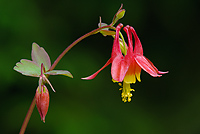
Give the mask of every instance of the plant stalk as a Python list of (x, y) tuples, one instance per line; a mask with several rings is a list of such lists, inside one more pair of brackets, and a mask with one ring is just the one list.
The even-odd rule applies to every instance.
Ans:
[[(54, 62), (49, 70), (50, 71), (54, 69), (58, 63), (68, 51), (78, 43), (89, 36), (97, 33), (101, 30), (105, 28), (109, 28), (113, 27), (110, 25), (106, 25), (108, 26), (104, 26), (96, 29), (82, 36), (75, 41), (64, 50), (58, 57)], [(24, 134), (25, 131), (28, 123), (30, 119), (31, 115), (36, 104), (36, 100), (35, 95), (34, 97), (28, 111), (23, 123), (21, 128), (19, 134)]]
[(87, 33), (76, 40), (63, 51), (54, 62), (50, 68), (49, 71), (53, 70), (61, 59), (62, 59), (67, 52), (78, 43), (84, 39), (90, 36), (91, 35), (98, 33), (99, 31), (105, 28), (109, 28), (113, 27), (110, 25), (106, 25), (108, 26), (105, 26), (95, 29), (92, 31), (88, 33)]
[(35, 95), (34, 97), (28, 111), (25, 118), (21, 128), (19, 134), (24, 134), (25, 131), (28, 123), (32, 114), (34, 108), (36, 103), (36, 100)]

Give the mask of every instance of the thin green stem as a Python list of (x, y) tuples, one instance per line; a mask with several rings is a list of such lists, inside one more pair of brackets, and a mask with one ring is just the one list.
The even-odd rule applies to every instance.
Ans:
[[(119, 30), (119, 34), (121, 38), (123, 45), (123, 47), (120, 43), (120, 47), (121, 49), (123, 54), (125, 55), (126, 55), (127, 47), (126, 43), (125, 42), (124, 38), (121, 32)], [(116, 28), (114, 27), (109, 27), (112, 29), (116, 31)], [(112, 24), (111, 22), (110, 26)], [(115, 36), (112, 37), (115, 38)], [(123, 52), (124, 52), (125, 53), (123, 53)]]
[(58, 63), (68, 51), (78, 43), (84, 39), (92, 35), (97, 33), (101, 30), (105, 28), (109, 28), (113, 27), (110, 25), (106, 25), (108, 26), (104, 26), (96, 29), (82, 36), (76, 40), (63, 51), (54, 62), (49, 70), (50, 71), (54, 69)]
[(119, 34), (122, 40), (124, 48), (124, 55), (126, 55), (127, 49), (127, 47), (123, 36), (121, 32), (119, 32)]
[(34, 97), (28, 111), (23, 123), (21, 128), (19, 134), (24, 134), (25, 131), (28, 123), (30, 119), (32, 113), (36, 103), (36, 100), (35, 95)]

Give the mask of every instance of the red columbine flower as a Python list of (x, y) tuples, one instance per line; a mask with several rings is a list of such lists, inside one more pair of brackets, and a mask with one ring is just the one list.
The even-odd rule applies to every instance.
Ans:
[[(119, 36), (119, 32), (123, 25), (119, 24), (116, 28), (116, 32), (114, 41), (113, 46), (111, 57), (107, 62), (102, 68), (92, 75), (82, 79), (92, 79), (103, 69), (111, 63), (112, 63), (111, 69), (111, 73), (113, 81), (114, 82), (123, 82), (123, 88), (119, 89), (122, 90), (122, 101), (126, 102), (126, 101), (130, 102), (132, 96), (131, 91), (134, 91), (134, 89), (131, 89), (130, 84), (136, 82), (136, 77), (139, 82), (141, 82), (140, 77), (141, 69), (142, 69), (154, 77), (158, 77), (163, 76), (160, 74), (164, 74), (169, 72), (162, 72), (157, 69), (150, 60), (143, 56), (143, 49), (140, 41), (133, 27), (128, 26), (124, 27), (125, 32), (127, 33), (128, 39), (128, 47), (126, 51), (125, 50), (124, 55), (123, 55), (120, 48)], [(132, 33), (135, 39), (135, 45), (134, 50), (133, 52)]]
[[(128, 70), (125, 75), (126, 76), (120, 76), (125, 79), (123, 79), (122, 99), (125, 103), (126, 102), (128, 98), (128, 100), (130, 103), (132, 94), (129, 92), (134, 90), (130, 88), (130, 84), (136, 82), (136, 78), (140, 83), (141, 79), (140, 80), (141, 69), (142, 69), (154, 77), (158, 77), (163, 76), (160, 74), (164, 74), (169, 72), (165, 72), (159, 71), (158, 70), (153, 64), (150, 60), (143, 56), (143, 49), (140, 41), (133, 27), (127, 26), (123, 28), (125, 29), (124, 30), (127, 34), (128, 38), (128, 42), (129, 46), (128, 45), (127, 55), (125, 55), (126, 62), (128, 63)], [(135, 40), (135, 44), (134, 51), (133, 50), (132, 33), (133, 35)]]
[[(167, 72), (158, 71), (158, 69), (154, 66), (152, 62), (145, 57), (143, 55), (143, 49), (140, 41), (133, 27), (127, 26), (125, 28), (124, 26), (124, 31), (127, 33), (129, 45), (128, 47), (127, 54), (125, 57), (129, 57), (128, 59), (130, 63), (130, 65), (125, 77), (124, 80), (127, 83), (136, 83), (136, 77), (138, 81), (142, 81), (140, 79), (141, 68), (152, 76), (154, 77), (158, 77), (162, 76), (161, 74), (169, 73)], [(135, 45), (134, 50), (133, 52), (132, 34), (133, 34), (135, 41)]]

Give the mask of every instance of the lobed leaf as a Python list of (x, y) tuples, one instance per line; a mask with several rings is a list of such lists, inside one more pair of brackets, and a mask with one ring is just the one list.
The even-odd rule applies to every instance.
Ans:
[[(104, 36), (111, 35), (115, 35), (115, 31), (114, 31), (109, 30), (109, 28), (105, 28), (100, 31), (100, 33)], [(107, 26), (107, 24), (105, 23), (100, 23), (102, 22), (98, 23), (98, 25), (99, 29), (100, 27)]]
[(32, 60), (40, 66), (41, 66), (42, 62), (44, 66), (46, 71), (48, 71), (50, 69), (51, 65), (50, 57), (49, 56), (45, 50), (43, 49), (45, 48), (40, 47), (38, 44), (34, 43), (32, 45), (32, 50), (31, 57), (32, 55)]
[(29, 60), (23, 59), (21, 59), (20, 62), (16, 63), (16, 67), (15, 65), (14, 70), (16, 70), (18, 72), (22, 73), (24, 75), (36, 77), (39, 77), (41, 72), (41, 70), (39, 66), (34, 62)]
[(62, 75), (67, 76), (73, 78), (72, 74), (68, 71), (64, 70), (51, 70), (53, 71), (49, 71), (44, 74), (55, 75)]
[[(100, 22), (99, 21), (98, 26), (99, 28), (105, 26), (109, 25), (108, 24)], [(105, 28), (102, 30), (109, 30), (109, 28)]]

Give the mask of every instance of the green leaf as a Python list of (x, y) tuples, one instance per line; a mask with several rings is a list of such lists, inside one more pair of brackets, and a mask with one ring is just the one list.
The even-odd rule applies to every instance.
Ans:
[(29, 60), (23, 59), (21, 59), (20, 62), (16, 63), (16, 67), (15, 65), (14, 70), (16, 70), (18, 72), (22, 73), (24, 75), (36, 77), (39, 77), (41, 73), (41, 70), (39, 66), (34, 62)]
[(49, 71), (44, 74), (55, 75), (62, 75), (67, 76), (73, 78), (72, 74), (68, 71), (64, 70), (51, 70), (53, 71)]
[[(104, 36), (111, 35), (115, 35), (115, 31), (112, 31), (108, 29), (110, 28), (105, 28), (101, 30), (100, 33)], [(99, 27), (107, 26), (107, 24), (105, 23), (99, 22), (98, 24), (98, 28)]]
[(101, 30), (100, 33), (104, 36), (111, 35), (109, 36), (114, 35), (115, 35), (115, 31), (103, 30)]
[[(108, 24), (100, 22), (99, 21), (98, 26), (99, 28), (105, 26), (109, 25)], [(110, 30), (108, 28), (104, 28), (103, 30)]]
[(51, 66), (51, 62), (49, 56), (45, 50), (37, 44), (35, 43), (33, 43), (32, 46), (32, 50), (31, 57), (32, 55), (32, 60), (40, 66), (41, 66), (42, 62), (44, 66), (46, 71), (48, 71)]

